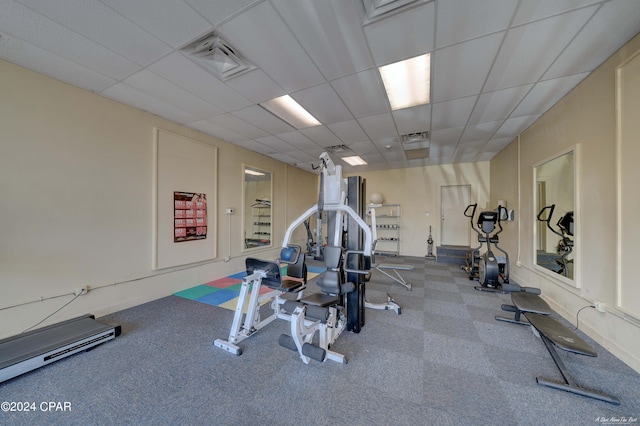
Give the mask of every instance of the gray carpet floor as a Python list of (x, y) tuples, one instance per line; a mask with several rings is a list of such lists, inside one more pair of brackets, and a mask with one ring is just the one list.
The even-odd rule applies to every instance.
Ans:
[[(411, 292), (376, 271), (367, 286), (367, 300), (384, 301), (389, 292), (402, 307), (401, 316), (392, 311), (366, 310), (366, 322), (360, 334), (345, 332), (332, 348), (348, 357), (347, 365), (332, 362), (303, 364), (296, 353), (278, 346), (277, 337), (288, 330), (288, 322), (278, 320), (241, 344), (245, 352), (238, 357), (212, 346), (215, 338), (227, 338), (233, 311), (171, 296), (103, 317), (100, 321), (123, 326), (121, 336), (86, 353), (81, 353), (0, 384), (1, 401), (35, 402), (35, 412), (0, 412), (0, 424), (13, 425), (64, 424), (101, 425), (214, 425), (432, 425), (572, 425), (637, 423), (640, 416), (640, 375), (578, 331), (598, 352), (598, 357), (591, 358), (558, 351), (577, 383), (610, 393), (622, 400), (619, 406), (536, 385), (536, 375), (560, 380), (560, 376), (541, 340), (526, 327), (494, 321), (495, 315), (505, 314), (499, 308), (510, 296), (476, 291), (458, 266), (443, 265), (421, 258), (384, 258), (384, 263), (398, 262), (416, 266), (413, 271), (400, 273), (414, 286)], [(41, 411), (41, 402), (69, 402), (67, 411)]]

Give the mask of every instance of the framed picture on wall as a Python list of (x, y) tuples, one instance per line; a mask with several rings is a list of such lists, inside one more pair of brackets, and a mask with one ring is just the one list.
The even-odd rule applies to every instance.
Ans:
[(184, 192), (174, 192), (174, 243), (189, 241), (206, 239), (207, 235), (207, 207), (206, 194), (202, 193)]

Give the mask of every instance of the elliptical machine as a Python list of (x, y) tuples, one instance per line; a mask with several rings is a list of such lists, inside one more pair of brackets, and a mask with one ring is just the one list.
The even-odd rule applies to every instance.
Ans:
[[(483, 245), (479, 238), (479, 246), (473, 249), (467, 253), (466, 264), (460, 267), (465, 270), (469, 276), (469, 280), (478, 280), (478, 264), (480, 257), (480, 250)], [(474, 228), (474, 220), (475, 214), (477, 207), (477, 203), (468, 205), (464, 212), (464, 216), (470, 218), (471, 228)]]
[[(550, 224), (553, 213), (555, 208), (555, 204), (542, 208), (537, 216), (538, 221), (545, 222), (548, 228), (555, 234), (561, 237), (557, 246), (557, 253), (561, 256), (555, 260), (559, 269), (555, 272), (569, 278), (569, 272), (568, 265), (574, 261), (567, 258), (572, 252), (574, 244), (573, 240), (571, 238), (574, 232), (574, 214), (572, 210), (568, 212), (560, 218), (556, 224), (560, 232), (556, 231)], [(550, 210), (549, 211), (543, 220), (543, 216), (546, 210)]]
[[(479, 213), (475, 226), (473, 226), (473, 216), (477, 205), (473, 205), (473, 210), (470, 216), (467, 215), (470, 205), (465, 211), (465, 215), (471, 217), (472, 227), (478, 235), (478, 239), (480, 246), (471, 253), (471, 260), (472, 262), (471, 271), (475, 271), (475, 258), (478, 262), (477, 271), (477, 276), (480, 286), (474, 287), (478, 290), (483, 291), (499, 292), (503, 293), (516, 290), (515, 288), (503, 288), (503, 284), (509, 284), (509, 260), (508, 253), (498, 246), (499, 239), (498, 235), (503, 231), (500, 221), (502, 210), (507, 210), (503, 207), (499, 205), (497, 211), (484, 211)], [(504, 255), (504, 261), (500, 262), (492, 250), (492, 245)], [(481, 256), (479, 253), (482, 244), (487, 244), (487, 249)], [(492, 234), (496, 228), (497, 224), (498, 231)]]

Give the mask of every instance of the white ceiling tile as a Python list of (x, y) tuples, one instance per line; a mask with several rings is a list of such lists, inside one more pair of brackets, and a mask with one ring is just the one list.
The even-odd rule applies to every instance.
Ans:
[(189, 4), (197, 11), (201, 14), (210, 22), (216, 26), (236, 15), (247, 8), (251, 5), (261, 2), (263, 0), (235, 0), (231, 1), (225, 0), (184, 0)]
[(246, 149), (252, 151), (265, 155), (272, 155), (277, 153), (275, 150), (260, 143), (254, 140), (250, 140), (248, 141), (244, 141), (233, 144)]
[(533, 86), (533, 84), (530, 84), (481, 94), (478, 99), (470, 118), (469, 123), (474, 123), (487, 122), (506, 119), (519, 104)]
[(187, 127), (193, 128), (202, 132), (213, 136), (224, 141), (232, 143), (236, 143), (247, 140), (247, 138), (234, 132), (228, 130), (207, 120), (199, 120), (187, 124), (186, 123)]
[(470, 96), (468, 97), (432, 104), (432, 131), (455, 127), (464, 126), (468, 120), (478, 96)]
[(381, 153), (388, 150), (396, 150), (400, 151), (402, 148), (399, 137), (388, 137), (384, 138), (372, 140), (372, 142), (379, 152)]
[(181, 0), (138, 0), (134, 1), (126, 0), (100, 0), (155, 36), (173, 47), (179, 47), (204, 33), (213, 29), (211, 24), (190, 7), (185, 7), (185, 3)]
[(356, 153), (361, 156), (365, 154), (379, 154), (378, 150), (374, 143), (370, 141), (360, 142), (351, 143), (347, 146), (351, 149)]
[(496, 153), (500, 151), (510, 144), (515, 138), (504, 138), (492, 139), (488, 141), (483, 150), (484, 151), (492, 152)]
[(436, 36), (436, 47), (439, 48), (507, 29), (515, 11), (519, 4), (519, 0), (486, 0), (480, 1), (456, 0), (438, 1), (437, 14), (438, 22)]
[(271, 134), (276, 134), (289, 132), (295, 130), (294, 128), (285, 122), (261, 107), (257, 105), (253, 105), (233, 112), (231, 114)]
[(565, 0), (561, 1), (553, 0), (537, 0), (533, 1), (523, 1), (518, 9), (512, 25), (519, 25), (559, 14), (594, 3), (599, 3), (603, 0)]
[(298, 130), (290, 132), (282, 133), (277, 135), (278, 137), (294, 147), (294, 148), (302, 150), (306, 150), (321, 149), (321, 147), (315, 142), (306, 137), (306, 136)]
[(355, 142), (360, 142), (369, 141), (369, 138), (360, 125), (356, 120), (349, 120), (340, 122), (327, 125), (328, 128), (339, 138), (344, 141), (348, 143)]
[[(242, 14), (223, 24), (219, 29), (220, 34), (227, 41), (249, 61), (268, 73), (275, 81), (289, 93), (318, 84), (324, 81), (322, 75), (281, 19), (269, 3), (263, 2), (251, 8)], [(273, 46), (277, 46), (281, 48), (274, 49)]]
[(373, 67), (373, 62), (361, 27), (352, 23), (360, 20), (356, 2), (339, 0), (318, 1), (312, 0), (271, 0), (273, 4), (327, 80), (331, 80)]
[(447, 100), (480, 93), (497, 53), (505, 33), (498, 33), (438, 50), (433, 54), (434, 69), (432, 87), (433, 102)]
[(496, 130), (504, 121), (495, 121), (493, 122), (487, 122), (469, 125), (465, 127), (463, 135), (460, 141), (460, 145), (475, 146), (481, 146), (489, 140)]
[(532, 115), (540, 111), (545, 111), (553, 106), (559, 100), (588, 75), (588, 73), (583, 73), (575, 75), (549, 80), (537, 83), (529, 93), (512, 113), (512, 117)]
[(282, 88), (262, 70), (257, 69), (252, 71), (235, 76), (226, 81), (228, 85), (247, 98), (256, 103), (260, 103), (287, 94)]
[(380, 154), (376, 152), (377, 153), (361, 154), (359, 156), (369, 164), (372, 165), (386, 164), (387, 160)]
[(392, 115), (388, 113), (359, 118), (357, 121), (359, 122), (363, 129), (372, 140), (398, 136), (398, 131), (396, 130)]
[(3, 1), (0, 5), (2, 12), (0, 16), (0, 27), (4, 33), (12, 35), (40, 48), (102, 74), (115, 79), (120, 79), (139, 69), (139, 65), (90, 40), (47, 18), (26, 7), (15, 2)]
[(505, 138), (509, 137), (514, 138), (520, 134), (530, 126), (536, 120), (541, 116), (539, 115), (534, 115), (532, 116), (515, 117), (507, 120), (504, 123), (496, 132), (493, 137), (495, 139)]
[(375, 64), (380, 66), (417, 56), (432, 51), (434, 47), (434, 32), (435, 2), (430, 2), (375, 22), (364, 27), (366, 37), (370, 46), (373, 46), (372, 53)]
[(377, 69), (371, 69), (332, 81), (331, 83), (339, 97), (340, 97), (356, 118), (370, 116), (387, 112), (390, 110), (388, 100), (384, 91), (382, 81)]
[(281, 139), (275, 136), (265, 136), (267, 137), (258, 138), (254, 139), (261, 144), (271, 149), (275, 152), (287, 153), (296, 149)]
[(132, 75), (123, 81), (127, 85), (164, 101), (169, 104), (172, 104), (183, 110), (191, 113), (200, 118), (206, 118), (221, 114), (224, 112), (180, 87), (161, 77), (148, 70), (142, 70)]
[[(640, 4), (634, 1), (614, 1), (605, 3), (598, 12), (587, 24), (562, 54), (545, 74), (544, 79), (552, 78), (594, 70), (599, 65), (637, 33), (640, 28)], [(616, 22), (617, 31), (608, 31), (612, 22)], [(606, 37), (601, 36), (606, 33)]]
[(400, 134), (405, 134), (429, 131), (431, 127), (431, 105), (422, 105), (393, 111), (392, 114), (397, 129)]
[(151, 65), (149, 69), (168, 80), (185, 89), (224, 111), (230, 111), (248, 106), (252, 103), (249, 100), (228, 86), (187, 58), (179, 52), (174, 52)]
[(288, 151), (287, 154), (298, 162), (314, 163), (314, 162), (318, 161), (318, 156), (309, 153), (305, 151)]
[(455, 155), (456, 159), (467, 158), (470, 162), (481, 150), (479, 146), (475, 146), (459, 145), (456, 150)]
[(274, 159), (284, 163), (293, 164), (297, 162), (298, 161), (296, 158), (284, 153), (275, 153), (268, 156)]
[(49, 0), (21, 0), (22, 3), (93, 41), (141, 65), (147, 65), (162, 56), (170, 52), (170, 47), (98, 0), (85, 0), (81, 1), (67, 0), (58, 0), (54, 2)]
[(198, 117), (190, 113), (180, 109), (168, 103), (122, 83), (119, 83), (103, 91), (102, 95), (114, 100), (146, 111), (172, 121), (182, 124), (197, 121)]
[(450, 161), (454, 154), (456, 149), (455, 145), (443, 144), (443, 145), (432, 143), (430, 147), (429, 156), (430, 160), (436, 161), (438, 164)]
[(454, 148), (457, 146), (458, 142), (464, 131), (464, 127), (456, 127), (454, 128), (450, 128), (439, 130), (433, 131), (430, 138), (431, 142), (430, 148), (436, 146), (441, 148), (447, 146)]
[(526, 84), (537, 81), (543, 74), (591, 16), (597, 7), (593, 6), (562, 15), (529, 24), (509, 30), (485, 85), (485, 90), (489, 91)]
[(294, 99), (318, 120), (322, 123), (326, 125), (351, 119), (353, 118), (351, 114), (339, 97), (337, 95), (330, 84), (326, 83), (318, 85), (290, 94)]
[(305, 136), (319, 145), (319, 146), (324, 147), (339, 145), (344, 143), (339, 139), (325, 126), (316, 126), (300, 130)]
[(481, 161), (489, 161), (500, 151), (495, 151), (497, 152), (480, 152), (474, 157), (473, 161), (483, 162)]
[(401, 150), (383, 150), (385, 151), (381, 151), (381, 155), (383, 156), (386, 161), (393, 162), (398, 162), (398, 161), (402, 162), (406, 161), (406, 158), (403, 151)]
[(254, 139), (269, 136), (268, 133), (236, 117), (230, 114), (223, 114), (209, 119), (209, 121), (226, 129), (244, 136), (248, 139)]
[(71, 84), (77, 87), (95, 92), (100, 92), (117, 82), (113, 79), (42, 49), (27, 42), (18, 39), (5, 33), (0, 33), (1, 40), (0, 45), (0, 58), (23, 67), (43, 74), (55, 79)]

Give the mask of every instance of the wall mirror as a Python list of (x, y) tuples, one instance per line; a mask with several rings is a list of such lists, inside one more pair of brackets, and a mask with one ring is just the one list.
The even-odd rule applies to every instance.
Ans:
[(259, 247), (270, 246), (272, 241), (271, 237), (272, 233), (272, 173), (252, 166), (243, 165), (243, 224), (244, 246), (245, 250)]
[(535, 202), (534, 233), (534, 253), (537, 269), (553, 276), (566, 283), (575, 286), (574, 266), (577, 252), (575, 224), (576, 188), (576, 148), (574, 147), (540, 163), (534, 165)]

